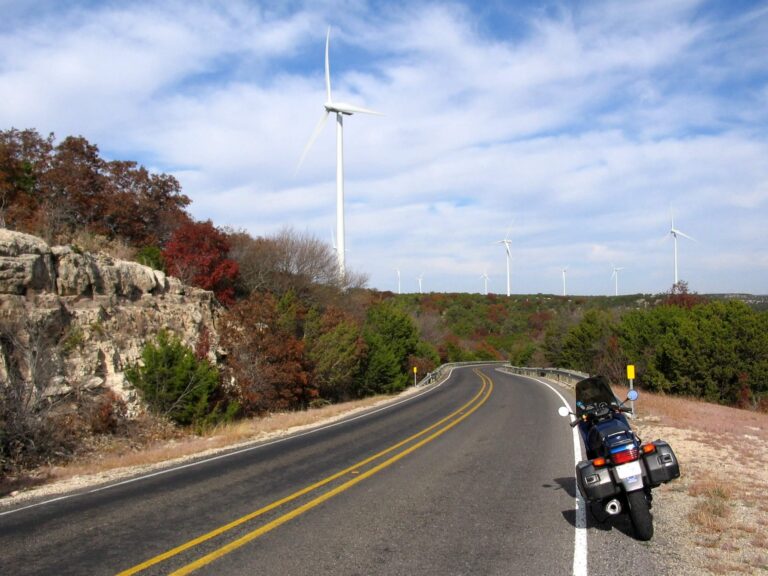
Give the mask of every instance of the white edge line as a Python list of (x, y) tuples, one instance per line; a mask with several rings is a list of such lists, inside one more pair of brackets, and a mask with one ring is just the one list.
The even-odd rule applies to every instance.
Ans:
[[(574, 485), (576, 494), (575, 503), (575, 525), (574, 548), (574, 555), (572, 572), (574, 576), (587, 576), (588, 572), (587, 540), (586, 519), (586, 505), (575, 483), (576, 480), (574, 472)], [(581, 444), (577, 427), (573, 427), (572, 431), (574, 458), (574, 466), (581, 460)], [(569, 403), (561, 393), (553, 386), (547, 382), (533, 377), (516, 374), (518, 376), (529, 379), (544, 385), (551, 389), (562, 401), (564, 406), (571, 410)], [(571, 422), (575, 419), (571, 414)], [(506, 374), (512, 374), (508, 372), (502, 372)]]
[(370, 411), (349, 418), (343, 419), (302, 432), (285, 436), (268, 442), (260, 443), (241, 449), (181, 465), (169, 467), (152, 473), (131, 478), (80, 492), (74, 492), (11, 510), (0, 512), (0, 517), (17, 513), (26, 510), (85, 495), (92, 494), (159, 476), (180, 470), (223, 459), (260, 449), (290, 440), (312, 434), (364, 418), (410, 401), (432, 392), (441, 386), (451, 377), (454, 367), (451, 367), (445, 378), (436, 384), (429, 386), (420, 392)]

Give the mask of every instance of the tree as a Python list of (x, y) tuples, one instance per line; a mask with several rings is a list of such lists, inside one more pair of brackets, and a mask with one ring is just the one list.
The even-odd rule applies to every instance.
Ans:
[(368, 349), (365, 372), (363, 377), (362, 388), (364, 394), (389, 393), (400, 391), (407, 386), (409, 379), (409, 358), (416, 352), (419, 341), (418, 334), (415, 324), (409, 315), (391, 302), (385, 302), (374, 305), (369, 309), (364, 329), (364, 338)]
[(226, 369), (233, 382), (233, 392), (247, 415), (257, 415), (273, 410), (297, 409), (308, 406), (318, 395), (304, 353), (304, 343), (282, 327), (277, 302), (271, 294), (254, 293), (233, 305), (222, 319), (220, 341), (226, 352)]
[(219, 370), (205, 359), (198, 359), (192, 349), (185, 346), (178, 337), (162, 330), (157, 336), (156, 342), (148, 342), (143, 349), (141, 363), (128, 367), (125, 372), (127, 380), (140, 391), (149, 408), (157, 414), (168, 418), (183, 426), (202, 421), (211, 411), (211, 399), (219, 385)]
[(359, 383), (363, 373), (363, 369), (368, 349), (359, 326), (349, 320), (343, 320), (321, 335), (313, 345), (309, 354), (314, 366), (313, 373), (320, 397), (335, 402), (361, 396)]
[(271, 237), (253, 238), (245, 232), (231, 231), (229, 235), (231, 240), (230, 257), (238, 263), (245, 292), (260, 291), (271, 291), (279, 296), (291, 291), (299, 298), (306, 301), (319, 302), (332, 301), (341, 291), (364, 287), (367, 278), (349, 271), (344, 279), (339, 278), (336, 255), (332, 247), (307, 233), (298, 233), (288, 227)]
[(100, 157), (98, 147), (82, 137), (70, 136), (54, 147), (54, 135), (43, 138), (34, 130), (11, 130), (0, 132), (0, 224), (13, 229), (43, 236), (50, 241), (69, 241), (79, 232), (83, 231), (111, 239), (118, 239), (134, 246), (160, 245), (166, 242), (175, 228), (190, 220), (184, 209), (191, 201), (181, 193), (180, 183), (171, 175), (152, 174), (134, 162), (114, 161), (108, 162)]
[(44, 140), (34, 129), (21, 131), (12, 129), (7, 131), (0, 131), (0, 226), (27, 232), (40, 232), (38, 224), (39, 212), (42, 196), (38, 176), (47, 169), (53, 147), (53, 134)]
[(234, 289), (238, 274), (238, 264), (227, 257), (230, 247), (227, 235), (220, 231), (209, 220), (204, 222), (189, 222), (181, 225), (174, 233), (162, 254), (167, 273), (180, 279), (184, 282), (214, 292), (219, 301), (225, 304), (232, 304), (234, 300)]
[(569, 330), (562, 345), (562, 349), (560, 358), (564, 366), (592, 374), (601, 374), (615, 381), (620, 377), (621, 372), (620, 368), (623, 364), (615, 332), (615, 322), (609, 312), (596, 309), (592, 309), (587, 311), (581, 321)]

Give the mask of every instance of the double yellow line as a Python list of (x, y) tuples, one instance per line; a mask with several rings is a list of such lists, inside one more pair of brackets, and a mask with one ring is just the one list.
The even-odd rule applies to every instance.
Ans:
[[(473, 398), (454, 412), (414, 435), (380, 452), (277, 501), (271, 503), (255, 511), (119, 573), (118, 576), (129, 576), (138, 573), (184, 552), (200, 544), (212, 539), (318, 489), (348, 474), (355, 474), (352, 478), (250, 532), (182, 567), (171, 573), (174, 576), (186, 575), (218, 559), (308, 511), (381, 471), (440, 436), (464, 420), (486, 402), (493, 389), (493, 382), (488, 376), (475, 369), (482, 382), (481, 388)], [(409, 446), (362, 473), (359, 469), (405, 447)]]

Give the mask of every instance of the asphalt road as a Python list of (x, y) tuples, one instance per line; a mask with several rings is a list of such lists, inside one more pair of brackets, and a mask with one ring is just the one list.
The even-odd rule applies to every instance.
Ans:
[(103, 574), (361, 575), (630, 574), (666, 574), (663, 563), (648, 546), (633, 541), (628, 521), (588, 522), (587, 538), (576, 538), (573, 431), (556, 413), (563, 401), (552, 388), (529, 378), (507, 375), (486, 367), (457, 369), (446, 383), (354, 419), (159, 474), (15, 511), (0, 510), (0, 574), (98, 575)]

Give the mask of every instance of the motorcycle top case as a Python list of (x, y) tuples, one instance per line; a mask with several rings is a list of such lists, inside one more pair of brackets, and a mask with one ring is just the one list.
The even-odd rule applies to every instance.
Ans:
[(579, 462), (576, 467), (577, 473), (577, 481), (579, 489), (583, 497), (588, 501), (592, 501), (601, 500), (615, 495), (619, 490), (612, 478), (609, 468), (595, 468), (590, 460)]
[(652, 487), (656, 487), (679, 477), (680, 475), (679, 463), (672, 449), (668, 443), (662, 440), (657, 440), (652, 443), (656, 446), (656, 450), (652, 453), (643, 455), (642, 459), (645, 467), (647, 483)]

